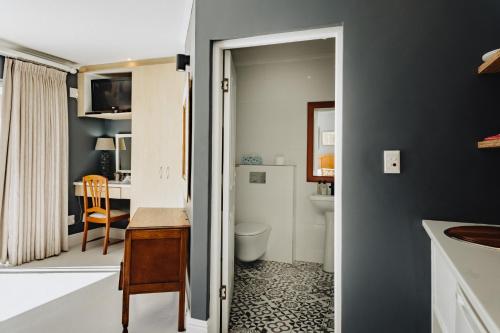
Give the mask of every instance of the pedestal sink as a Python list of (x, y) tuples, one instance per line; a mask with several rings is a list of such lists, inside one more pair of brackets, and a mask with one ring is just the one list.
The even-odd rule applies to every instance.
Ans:
[(334, 224), (333, 226), (334, 218), (333, 214), (334, 206), (334, 196), (322, 195), (311, 195), (310, 199), (313, 204), (317, 209), (319, 211), (325, 215), (325, 246), (324, 253), (323, 270), (326, 272), (333, 273), (334, 269)]

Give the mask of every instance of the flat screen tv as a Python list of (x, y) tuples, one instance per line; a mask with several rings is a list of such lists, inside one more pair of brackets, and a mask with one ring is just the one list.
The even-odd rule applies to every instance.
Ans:
[(131, 89), (132, 84), (131, 77), (119, 77), (121, 78), (99, 79), (91, 80), (92, 106), (92, 112), (124, 112), (131, 111)]

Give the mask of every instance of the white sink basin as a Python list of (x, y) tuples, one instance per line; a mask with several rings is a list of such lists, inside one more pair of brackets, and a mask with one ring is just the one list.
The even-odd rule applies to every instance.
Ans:
[(334, 208), (334, 196), (324, 195), (312, 195), (311, 194), (310, 199), (314, 205), (321, 213), (332, 212), (333, 212)]

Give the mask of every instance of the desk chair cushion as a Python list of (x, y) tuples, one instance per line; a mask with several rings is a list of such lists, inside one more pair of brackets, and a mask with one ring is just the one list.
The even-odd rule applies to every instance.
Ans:
[[(129, 213), (124, 211), (118, 210), (112, 210), (114, 209), (110, 210), (110, 216), (111, 218), (118, 217), (123, 215), (124, 217), (129, 215)], [(95, 218), (106, 218), (105, 214), (95, 212), (95, 213), (90, 214), (89, 216)]]

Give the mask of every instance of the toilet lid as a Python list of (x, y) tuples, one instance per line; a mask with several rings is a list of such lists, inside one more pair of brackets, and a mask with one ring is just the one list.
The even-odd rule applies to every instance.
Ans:
[(235, 225), (235, 235), (248, 236), (260, 234), (264, 232), (268, 229), (268, 225), (261, 223), (240, 223)]

